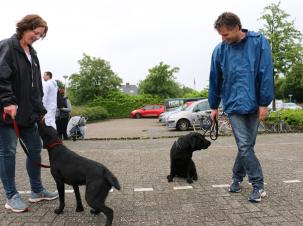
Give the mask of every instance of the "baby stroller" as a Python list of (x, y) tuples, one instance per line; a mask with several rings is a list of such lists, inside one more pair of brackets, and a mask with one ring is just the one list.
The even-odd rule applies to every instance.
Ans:
[(78, 139), (83, 139), (85, 138), (86, 124), (87, 119), (85, 117), (81, 116), (73, 116), (69, 121), (67, 127), (67, 133), (68, 137), (75, 141)]

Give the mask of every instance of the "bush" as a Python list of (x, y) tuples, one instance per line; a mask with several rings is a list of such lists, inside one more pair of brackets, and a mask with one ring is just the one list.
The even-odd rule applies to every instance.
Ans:
[(106, 109), (108, 113), (108, 117), (113, 118), (125, 118), (130, 117), (130, 113), (135, 109), (139, 108), (147, 104), (159, 104), (163, 103), (163, 99), (160, 98), (156, 96), (146, 95), (132, 96), (118, 92), (114, 92), (116, 93), (112, 93), (106, 98), (97, 98), (88, 105), (91, 106), (101, 106), (105, 109)]
[(86, 117), (84, 118), (88, 118), (88, 122), (89, 121), (103, 120), (109, 117), (107, 110), (100, 106), (92, 106), (94, 107), (88, 106), (73, 106), (71, 116), (73, 116), (80, 115)]
[(284, 109), (275, 112), (271, 112), (269, 116), (266, 121), (268, 124), (272, 124), (278, 121), (279, 120), (283, 120), (293, 128), (296, 128), (302, 130), (303, 128), (303, 110), (296, 110)]

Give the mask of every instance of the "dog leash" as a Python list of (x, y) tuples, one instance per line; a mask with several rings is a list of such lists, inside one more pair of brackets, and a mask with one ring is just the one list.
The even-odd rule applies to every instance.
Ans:
[[(211, 125), (207, 127), (206, 131), (205, 129), (203, 134), (205, 137), (206, 132), (209, 131), (210, 133), (210, 139), (213, 140), (217, 140), (218, 136), (218, 121), (216, 117), (213, 121), (208, 115), (208, 119), (211, 123)], [(194, 130), (196, 133), (196, 130), (194, 124), (193, 125)]]
[[(15, 119), (13, 119), (13, 126), (15, 130), (16, 135), (22, 148), (29, 159), (32, 163), (33, 165), (44, 168), (50, 168), (50, 166), (48, 165), (42, 164), (35, 161), (31, 159), (29, 152), (24, 142), (20, 136), (20, 130)], [(6, 118), (6, 114), (7, 113), (3, 112), (3, 119), (5, 122)]]
[(217, 140), (218, 136), (218, 122), (217, 118), (214, 118), (214, 120), (212, 120), (212, 124), (210, 130), (210, 139), (213, 140)]

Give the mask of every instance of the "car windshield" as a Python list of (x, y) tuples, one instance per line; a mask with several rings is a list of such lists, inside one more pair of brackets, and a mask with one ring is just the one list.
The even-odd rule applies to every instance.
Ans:
[(191, 105), (183, 105), (181, 111), (186, 111), (190, 109), (191, 107)]
[(170, 111), (177, 111), (182, 110), (182, 106), (180, 106), (178, 107), (174, 108)]

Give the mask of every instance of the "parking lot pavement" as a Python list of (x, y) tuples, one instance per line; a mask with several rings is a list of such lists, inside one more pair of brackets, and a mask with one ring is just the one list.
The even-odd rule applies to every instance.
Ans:
[[(65, 145), (81, 155), (93, 159), (106, 165), (118, 178), (122, 187), (121, 191), (114, 190), (107, 198), (107, 205), (114, 209), (114, 217), (113, 226), (142, 226), (159, 225), (163, 226), (216, 225), (303, 225), (303, 154), (302, 150), (303, 144), (302, 134), (275, 134), (258, 136), (256, 148), (256, 152), (263, 167), (266, 185), (265, 186), (268, 196), (263, 199), (261, 203), (254, 204), (247, 201), (251, 188), (246, 179), (242, 184), (243, 188), (241, 193), (231, 194), (226, 186), (230, 183), (232, 166), (236, 153), (236, 148), (233, 137), (220, 137), (206, 150), (195, 152), (193, 158), (196, 164), (199, 180), (190, 185), (180, 178), (175, 179), (173, 183), (168, 183), (166, 177), (169, 172), (169, 150), (176, 138), (121, 140), (102, 140), (66, 141)], [(65, 214), (57, 215), (52, 212), (58, 204), (57, 200), (53, 201), (31, 204), (29, 212), (18, 214), (10, 212), (4, 209), (5, 199), (1, 189), (0, 209), (0, 225), (22, 225), (31, 226), (52, 225), (56, 226), (95, 225), (104, 225), (105, 221), (104, 215), (94, 216), (90, 214), (89, 209), (85, 201), (84, 187), (80, 188), (85, 211), (80, 213), (75, 212), (75, 200), (71, 187), (67, 186)], [(24, 193), (29, 189), (22, 150), (18, 148), (17, 161), (17, 188)], [(48, 169), (42, 169), (43, 180), (46, 187), (51, 190), (57, 189)], [(48, 163), (47, 151), (43, 151), (43, 162)], [(29, 199), (29, 194), (22, 194), (23, 199)]]
[(96, 123), (87, 124), (86, 129), (86, 139), (117, 139), (121, 138), (126, 139), (150, 138), (167, 137), (174, 137), (179, 136), (188, 132), (177, 131), (172, 129), (168, 129), (167, 127), (160, 124), (157, 119), (153, 118), (147, 118), (135, 119), (128, 118), (124, 119), (118, 119), (108, 120)]

